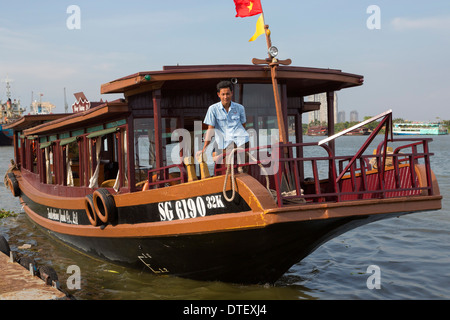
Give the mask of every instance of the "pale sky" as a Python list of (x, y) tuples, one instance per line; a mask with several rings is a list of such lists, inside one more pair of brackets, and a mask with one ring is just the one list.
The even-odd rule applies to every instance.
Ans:
[[(265, 58), (267, 54), (264, 36), (251, 43), (247, 42), (255, 31), (257, 16), (237, 19), (233, 0), (182, 0), (164, 1), (142, 0), (119, 1), (111, 0), (72, 0), (8, 1), (0, 0), (0, 79), (10, 78), (14, 80), (11, 84), (12, 98), (20, 99), (23, 107), (29, 108), (32, 94), (43, 93), (43, 101), (49, 101), (57, 106), (55, 112), (64, 112), (64, 87), (70, 107), (74, 101), (73, 93), (83, 90), (90, 101), (113, 100), (118, 96), (100, 95), (100, 86), (104, 83), (141, 71), (161, 70), (164, 65), (227, 64), (251, 64), (252, 57)], [(347, 112), (347, 120), (351, 110), (358, 110), (360, 117), (378, 114), (392, 108), (394, 117), (418, 121), (434, 121), (438, 118), (450, 120), (450, 83), (448, 76), (450, 69), (450, 0), (421, 1), (413, 0), (316, 0), (312, 1), (262, 0), (266, 21), (270, 26), (273, 44), (279, 48), (279, 59), (291, 58), (295, 66), (330, 68), (363, 75), (365, 79), (364, 86), (338, 92), (339, 110)], [(371, 4), (380, 7), (380, 29), (369, 30), (366, 23), (372, 14), (366, 11)], [(66, 23), (71, 14), (66, 11), (71, 4), (80, 7), (80, 29), (69, 29)], [(6, 101), (5, 83), (0, 83), (0, 100)]]

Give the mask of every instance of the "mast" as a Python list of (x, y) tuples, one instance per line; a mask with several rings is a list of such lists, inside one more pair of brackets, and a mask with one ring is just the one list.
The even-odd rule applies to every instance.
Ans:
[(8, 74), (6, 77), (6, 79), (4, 79), (1, 81), (6, 83), (6, 90), (7, 100), (11, 98), (11, 94), (10, 87), (11, 89), (10, 83), (14, 81), (15, 80), (10, 79), (9, 76)]
[(272, 46), (271, 37), (271, 33), (269, 27), (269, 25), (265, 24), (264, 13), (262, 12), (263, 19), (266, 38), (267, 48), (269, 57), (265, 59), (261, 59), (253, 58), (252, 63), (256, 65), (261, 64), (266, 64), (270, 67), (274, 96), (276, 111), (277, 115), (277, 119), (281, 143), (288, 143), (288, 137), (286, 129), (286, 121), (282, 108), (280, 92), (278, 85), (277, 76), (277, 69), (280, 64), (285, 65), (289, 65), (292, 63), (291, 59), (281, 60), (277, 60), (278, 50), (276, 47)]
[[(263, 60), (254, 58), (252, 61), (254, 65), (262, 64), (266, 64), (270, 67), (274, 96), (279, 134), (280, 143), (283, 144), (289, 143), (288, 133), (287, 132), (285, 114), (282, 107), (281, 98), (277, 77), (277, 69), (280, 64), (285, 65), (289, 65), (292, 63), (291, 59), (281, 60), (277, 60), (278, 53), (278, 49), (272, 45), (271, 36), (269, 25), (265, 24), (263, 9), (262, 13), (264, 24), (264, 28), (266, 39), (268, 54), (268, 58)], [(288, 190), (293, 190), (293, 183), (289, 168), (285, 162), (285, 167), (281, 169), (288, 185)], [(288, 156), (288, 148), (282, 148), (282, 157), (287, 158)]]

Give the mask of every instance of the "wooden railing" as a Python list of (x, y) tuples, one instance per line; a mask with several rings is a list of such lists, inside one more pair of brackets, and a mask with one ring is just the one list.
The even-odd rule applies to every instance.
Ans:
[[(376, 128), (354, 155), (346, 156), (336, 156), (331, 148), (324, 141), (309, 143), (286, 143), (245, 149), (249, 153), (255, 155), (246, 163), (234, 163), (234, 169), (237, 174), (240, 167), (247, 167), (245, 171), (270, 189), (279, 207), (295, 203), (338, 202), (356, 200), (405, 196), (414, 196), (424, 194), (433, 195), (432, 176), (430, 165), (430, 155), (428, 144), (432, 139), (428, 138), (408, 139), (394, 139), (392, 133), (392, 118), (390, 111), (370, 120), (377, 120), (382, 118)], [(167, 186), (171, 182), (183, 183), (187, 181), (185, 168), (181, 164), (148, 171), (150, 188)], [(385, 136), (383, 140), (372, 153), (367, 154), (367, 149), (378, 134)], [(416, 170), (416, 164), (424, 164), (426, 180), (420, 185)], [(214, 175), (224, 175), (227, 169), (225, 165), (215, 165)], [(181, 174), (176, 178), (170, 178), (169, 169), (178, 167)], [(311, 164), (312, 177), (305, 178), (305, 166)], [(317, 148), (314, 156), (304, 156), (305, 151), (309, 148)], [(276, 161), (276, 171), (267, 173), (266, 168), (272, 167)], [(262, 152), (271, 155), (264, 160), (257, 156)], [(326, 176), (319, 177), (319, 170), (326, 171)], [(325, 140), (329, 141), (343, 134), (340, 133)], [(319, 150), (325, 152), (325, 156), (317, 156)], [(402, 145), (394, 147), (397, 143), (407, 143)], [(380, 133), (383, 128), (385, 133)], [(236, 153), (245, 151), (241, 150)]]

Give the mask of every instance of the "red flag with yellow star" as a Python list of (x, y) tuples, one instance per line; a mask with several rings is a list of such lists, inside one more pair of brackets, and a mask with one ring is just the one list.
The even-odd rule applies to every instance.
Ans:
[(261, 0), (234, 0), (234, 1), (236, 8), (236, 13), (237, 11), (236, 17), (247, 17), (256, 15), (262, 13), (262, 9)]

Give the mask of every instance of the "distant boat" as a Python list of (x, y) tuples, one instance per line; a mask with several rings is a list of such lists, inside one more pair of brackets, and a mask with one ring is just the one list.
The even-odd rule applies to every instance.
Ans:
[(13, 143), (13, 130), (4, 128), (7, 124), (11, 123), (22, 117), (23, 113), (25, 112), (25, 108), (21, 107), (20, 99), (18, 100), (11, 100), (11, 88), (10, 84), (13, 80), (7, 76), (6, 79), (0, 80), (6, 84), (6, 92), (7, 100), (4, 104), (0, 99), (0, 146), (11, 146)]
[(0, 146), (12, 146), (13, 130), (11, 129), (5, 129), (4, 126), (9, 123), (15, 121), (21, 117), (25, 109), (21, 108), (20, 100), (16, 100), (12, 101), (9, 97), (6, 103), (0, 103), (0, 110), (1, 114), (0, 119)]
[(356, 136), (367, 135), (368, 135), (372, 132), (366, 127), (360, 127), (362, 128), (358, 128), (347, 133), (345, 134), (347, 135)]
[(10, 129), (7, 130), (3, 129), (3, 124), (0, 124), (0, 146), (10, 146), (12, 145), (12, 141), (13, 131)]
[(396, 135), (444, 135), (448, 134), (448, 129), (442, 125), (438, 123), (394, 123), (393, 133)]
[(307, 135), (310, 136), (326, 136), (328, 133), (327, 127), (325, 126), (312, 126), (308, 128)]

